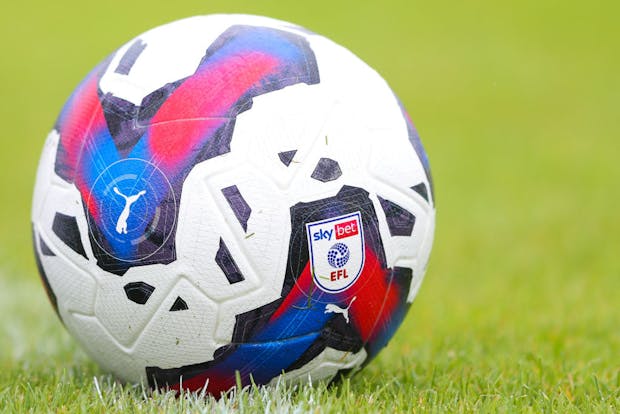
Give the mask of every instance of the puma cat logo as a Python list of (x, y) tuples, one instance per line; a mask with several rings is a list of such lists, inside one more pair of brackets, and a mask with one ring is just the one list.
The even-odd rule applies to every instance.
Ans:
[(114, 192), (120, 196), (124, 198), (125, 202), (124, 208), (119, 216), (116, 226), (116, 232), (119, 234), (127, 234), (127, 221), (129, 217), (130, 213), (131, 206), (142, 196), (146, 194), (145, 189), (136, 194), (131, 196), (127, 196), (122, 193), (117, 187), (114, 187)]
[(356, 299), (354, 296), (349, 304), (346, 308), (342, 308), (335, 304), (327, 304), (324, 312), (325, 314), (330, 313), (335, 313), (342, 314), (346, 322), (349, 323), (349, 310), (351, 306)]

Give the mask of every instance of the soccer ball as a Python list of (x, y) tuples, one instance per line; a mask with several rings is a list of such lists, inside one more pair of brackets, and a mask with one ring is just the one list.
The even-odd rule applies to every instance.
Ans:
[(210, 15), (173, 22), (140, 35), (109, 56), (86, 77), (67, 102), (45, 144), (38, 171), (32, 211), (34, 246), (40, 275), (55, 310), (69, 332), (101, 366), (127, 382), (145, 381), (152, 387), (208, 391), (216, 395), (235, 386), (237, 375), (243, 384), (268, 384), (274, 381), (330, 380), (363, 367), (385, 346), (402, 321), (419, 288), (428, 261), (434, 233), (434, 195), (428, 161), (412, 122), (385, 81), (352, 53), (325, 38), (293, 24), (262, 17), (242, 15)]

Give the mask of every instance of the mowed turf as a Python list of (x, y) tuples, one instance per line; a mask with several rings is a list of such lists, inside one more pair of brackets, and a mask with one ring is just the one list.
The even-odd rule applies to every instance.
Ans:
[[(168, 2), (115, 0), (107, 2), (10, 2), (0, 16), (1, 65), (0, 238), (0, 411), (108, 412), (113, 411), (208, 411), (317, 412), (504, 411), (620, 411), (620, 192), (619, 142), (620, 68), (618, 2), (532, 1), (495, 2), (488, 0), (447, 4), (436, 2), (389, 1), (372, 3), (317, 0), (311, 2), (243, 1)], [(437, 233), (427, 277), (406, 321), (387, 348), (360, 374), (334, 388), (314, 387), (247, 389), (218, 401), (194, 395), (177, 398), (170, 394), (150, 394), (139, 386), (118, 384), (90, 361), (64, 330), (44, 295), (31, 257), (29, 211), (35, 170), (43, 141), (66, 97), (88, 70), (120, 44), (152, 26), (186, 16), (228, 11), (264, 14), (297, 22), (346, 46), (382, 73), (408, 108), (430, 156), (437, 194)]]

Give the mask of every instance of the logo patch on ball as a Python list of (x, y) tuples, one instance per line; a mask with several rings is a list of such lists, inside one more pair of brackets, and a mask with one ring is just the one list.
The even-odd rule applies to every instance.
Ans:
[(363, 268), (365, 256), (364, 251), (364, 241), (361, 214), (358, 212), (307, 224), (306, 223), (311, 269), (315, 284), (323, 291), (330, 293), (341, 292), (351, 287), (358, 279)]
[[(167, 178), (157, 166), (143, 159), (130, 158), (112, 163), (96, 178), (86, 203), (95, 205), (99, 213), (98, 217), (88, 216), (90, 229), (96, 244), (114, 259), (126, 262), (134, 262), (145, 259), (157, 252), (170, 236), (175, 226), (176, 208), (175, 203), (161, 203), (162, 195), (173, 194), (172, 188)], [(102, 233), (92, 231), (98, 223)], [(162, 234), (155, 234), (156, 230)]]

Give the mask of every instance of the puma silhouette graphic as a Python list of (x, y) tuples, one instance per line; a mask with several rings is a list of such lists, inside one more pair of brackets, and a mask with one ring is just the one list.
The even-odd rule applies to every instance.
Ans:
[(116, 230), (118, 234), (127, 234), (127, 219), (129, 218), (131, 206), (142, 196), (147, 192), (143, 190), (136, 194), (131, 196), (127, 196), (120, 192), (120, 190), (116, 187), (112, 190), (117, 194), (125, 199), (125, 205), (117, 221)]
[(346, 322), (349, 323), (349, 310), (351, 306), (356, 299), (356, 297), (353, 297), (347, 308), (342, 308), (335, 304), (327, 304), (324, 312), (325, 314), (330, 313), (337, 313), (342, 314)]

